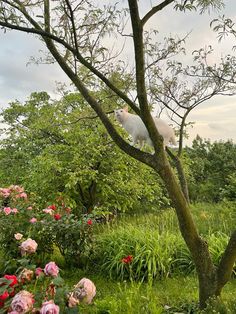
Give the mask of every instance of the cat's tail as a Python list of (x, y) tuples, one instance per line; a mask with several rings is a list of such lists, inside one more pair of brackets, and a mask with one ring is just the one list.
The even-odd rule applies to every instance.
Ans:
[(172, 135), (169, 140), (169, 141), (172, 145), (177, 146), (177, 143), (174, 135)]

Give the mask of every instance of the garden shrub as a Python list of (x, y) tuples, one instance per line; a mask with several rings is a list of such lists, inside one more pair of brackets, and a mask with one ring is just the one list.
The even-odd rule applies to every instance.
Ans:
[[(1, 231), (0, 238), (0, 249), (5, 253), (6, 259), (11, 259), (13, 265), (13, 260), (21, 257), (19, 248), (20, 242), (27, 238), (31, 238), (36, 241), (38, 245), (37, 252), (38, 254), (34, 257), (35, 263), (40, 264), (46, 259), (48, 255), (52, 254), (55, 247), (58, 247), (62, 255), (65, 257), (68, 264), (84, 264), (84, 259), (89, 256), (92, 248), (92, 233), (94, 220), (92, 215), (85, 215), (81, 213), (76, 215), (71, 212), (71, 209), (66, 207), (64, 203), (49, 205), (43, 209), (32, 207), (26, 193), (23, 201), (15, 197), (16, 192), (11, 192), (12, 188), (0, 189), (1, 194), (0, 227)], [(21, 234), (21, 238), (17, 240), (17, 234)], [(11, 194), (7, 195), (7, 190)], [(22, 190), (19, 186), (18, 188)]]

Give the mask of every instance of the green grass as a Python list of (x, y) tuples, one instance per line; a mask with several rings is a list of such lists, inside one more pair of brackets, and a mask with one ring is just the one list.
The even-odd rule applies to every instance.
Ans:
[[(198, 295), (198, 284), (196, 276), (177, 276), (173, 278), (166, 278), (163, 280), (154, 280), (152, 284), (135, 282), (130, 283), (125, 281), (119, 282), (105, 278), (101, 275), (74, 269), (71, 271), (65, 271), (63, 276), (66, 280), (67, 285), (72, 286), (78, 282), (83, 277), (89, 278), (95, 283), (97, 290), (96, 296), (92, 305), (81, 305), (79, 313), (90, 314), (94, 313), (101, 314), (109, 313), (112, 314), (154, 314), (164, 313), (168, 314), (177, 313), (200, 313), (197, 309)], [(236, 304), (235, 298), (236, 290), (236, 281), (232, 280), (225, 287), (222, 294), (222, 299), (228, 311), (215, 312), (212, 308), (206, 313), (235, 314)], [(230, 308), (233, 308), (232, 312)]]
[[(91, 314), (155, 314), (164, 313), (168, 314), (179, 313), (197, 313), (198, 291), (197, 278), (192, 270), (193, 266), (187, 250), (179, 232), (177, 219), (173, 209), (167, 209), (159, 212), (133, 215), (122, 215), (118, 220), (106, 225), (100, 225), (94, 226), (96, 240), (104, 240), (104, 246), (110, 256), (100, 252), (106, 261), (114, 256), (117, 251), (114, 267), (121, 266), (121, 258), (125, 255), (134, 254), (134, 262), (141, 265), (145, 265), (145, 259), (155, 258), (155, 262), (162, 264), (162, 270), (163, 276), (153, 276), (153, 280), (137, 281), (129, 281), (130, 276), (124, 277), (124, 281), (118, 276), (113, 279), (109, 275), (109, 264), (103, 265), (102, 272), (98, 257), (90, 266), (83, 270), (72, 268), (67, 263), (56, 248), (51, 259), (55, 261), (61, 269), (61, 275), (64, 279), (67, 286), (72, 288), (81, 278), (86, 277), (92, 280), (97, 288), (97, 294), (92, 305), (80, 305), (78, 313)], [(217, 263), (226, 245), (228, 237), (235, 227), (236, 204), (230, 203), (222, 203), (220, 204), (198, 204), (192, 205), (192, 213), (201, 234), (208, 238), (209, 248), (213, 255), (213, 260)], [(222, 294), (222, 299), (225, 305), (215, 305), (216, 311), (212, 307), (207, 309), (205, 313), (236, 314), (236, 280), (232, 279), (225, 287)], [(173, 256), (177, 259), (169, 268), (166, 261)], [(0, 252), (0, 272), (4, 264), (4, 257)], [(173, 271), (173, 266), (182, 270), (178, 272)], [(150, 269), (155, 273), (155, 267)], [(145, 271), (145, 267), (138, 270)], [(152, 256), (152, 250), (155, 251)]]

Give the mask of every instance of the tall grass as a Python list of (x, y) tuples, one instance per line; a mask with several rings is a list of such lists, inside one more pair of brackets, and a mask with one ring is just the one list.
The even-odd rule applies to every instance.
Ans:
[[(124, 217), (120, 222), (100, 228), (100, 232), (97, 236), (95, 252), (95, 258), (97, 265), (103, 273), (108, 275), (112, 278), (136, 280), (152, 280), (155, 278), (164, 278), (178, 274), (189, 274), (193, 272), (195, 268), (188, 250), (180, 234), (176, 217), (174, 211), (171, 209), (158, 213), (157, 215), (149, 214), (140, 216)], [(227, 244), (229, 238), (230, 230), (233, 226), (232, 222), (228, 220), (228, 216), (232, 217), (235, 213), (231, 210), (236, 206), (231, 204), (214, 207), (204, 204), (193, 207), (192, 212), (195, 218), (197, 224), (200, 228), (200, 232), (207, 239), (213, 262), (217, 265)], [(127, 264), (121, 260), (128, 255), (134, 256), (132, 262)], [(205, 208), (204, 216), (199, 208)]]

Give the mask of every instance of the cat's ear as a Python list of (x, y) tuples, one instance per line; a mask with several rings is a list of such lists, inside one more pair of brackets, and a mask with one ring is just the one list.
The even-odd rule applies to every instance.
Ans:
[(126, 106), (122, 109), (126, 112), (128, 112), (128, 106)]

